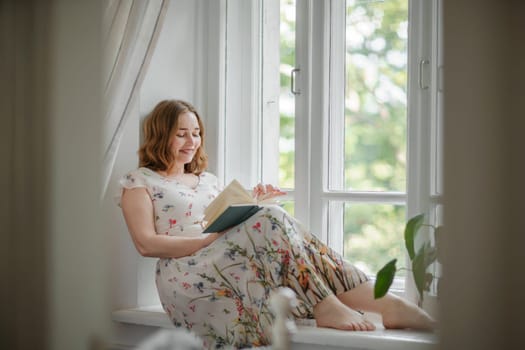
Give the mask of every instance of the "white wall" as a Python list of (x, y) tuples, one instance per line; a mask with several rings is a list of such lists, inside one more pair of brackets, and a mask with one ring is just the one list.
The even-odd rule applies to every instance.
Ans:
[(183, 99), (193, 103), (196, 99), (199, 84), (196, 83), (197, 67), (199, 60), (196, 56), (199, 44), (197, 28), (199, 24), (196, 19), (198, 2), (190, 0), (169, 1), (169, 3), (161, 32), (158, 39), (156, 48), (143, 81), (139, 97), (134, 106), (132, 115), (127, 121), (104, 203), (108, 235), (112, 238), (111, 270), (112, 309), (118, 309), (159, 304), (154, 278), (154, 267), (157, 259), (141, 257), (136, 251), (130, 238), (120, 210), (115, 203), (114, 196), (118, 191), (117, 181), (122, 175), (138, 166), (137, 150), (140, 144), (141, 127), (143, 118), (163, 99)]
[(170, 0), (166, 16), (158, 42), (142, 86), (139, 105), (141, 118), (151, 111), (158, 102), (163, 99), (182, 99), (195, 104), (196, 94), (196, 64), (198, 60), (196, 56), (196, 47), (200, 44), (197, 40), (197, 26), (202, 24), (196, 21), (197, 14), (196, 12), (197, 2), (190, 0)]

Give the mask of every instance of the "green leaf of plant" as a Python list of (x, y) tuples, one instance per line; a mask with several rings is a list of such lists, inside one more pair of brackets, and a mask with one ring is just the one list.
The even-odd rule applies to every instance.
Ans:
[(415, 283), (421, 300), (422, 300), (423, 296), (424, 284), (425, 273), (424, 262), (424, 256), (425, 255), (421, 254), (421, 249), (420, 252), (416, 255), (412, 261), (412, 270)]
[(423, 299), (423, 291), (426, 290), (426, 282), (428, 277), (426, 271), (429, 266), (436, 261), (437, 256), (437, 252), (436, 248), (431, 246), (430, 242), (426, 242), (420, 249), (412, 261), (412, 268), (414, 280), (421, 299)]
[(393, 281), (395, 274), (396, 270), (396, 263), (397, 259), (394, 259), (389, 262), (382, 268), (380, 270), (377, 274), (374, 289), (374, 298), (377, 299), (383, 297), (388, 291)]
[(409, 255), (411, 261), (415, 256), (415, 249), (414, 245), (415, 237), (420, 227), (422, 226), (424, 218), (424, 214), (419, 214), (408, 221), (405, 227), (404, 237), (405, 241), (405, 245)]
[(425, 269), (432, 264), (437, 260), (437, 251), (436, 247), (431, 247), (429, 243), (425, 251)]

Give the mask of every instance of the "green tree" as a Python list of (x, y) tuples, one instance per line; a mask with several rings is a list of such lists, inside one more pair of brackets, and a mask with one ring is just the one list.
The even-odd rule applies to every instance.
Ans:
[[(406, 191), (406, 128), (407, 42), (408, 0), (390, 0), (385, 2), (348, 1), (347, 12), (347, 30), (345, 112), (345, 189), (376, 191)], [(349, 260), (358, 264), (369, 273), (375, 273), (389, 259), (396, 257), (400, 261), (404, 261), (404, 252), (402, 236), (405, 219), (405, 206), (373, 204), (346, 204), (345, 209), (344, 232), (344, 254)]]

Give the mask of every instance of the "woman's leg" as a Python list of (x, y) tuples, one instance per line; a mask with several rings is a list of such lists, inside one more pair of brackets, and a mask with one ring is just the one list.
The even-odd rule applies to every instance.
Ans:
[[(335, 270), (334, 261), (330, 258), (325, 257), (326, 251), (319, 252), (310, 233), (303, 229), (296, 220), (288, 215), (281, 207), (271, 207), (260, 214), (259, 219), (266, 218), (270, 220), (271, 229), (262, 223), (261, 225), (255, 224), (267, 237), (271, 241), (283, 241), (279, 245), (281, 250), (283, 270), (284, 284), (294, 290), (297, 296), (309, 314), (313, 314), (318, 326), (345, 330), (366, 331), (375, 329), (374, 325), (363, 317), (360, 313), (343, 304), (334, 294), (336, 290), (335, 284), (344, 284), (349, 288), (368, 279), (365, 274), (347, 274), (337, 273), (332, 277), (338, 281), (326, 280), (326, 270)], [(279, 231), (279, 240), (272, 236), (272, 232)]]
[[(344, 305), (334, 294), (333, 284), (342, 282), (328, 283), (319, 267), (315, 258), (316, 248), (309, 244), (310, 239), (304, 238), (312, 236), (303, 229), (295, 219), (291, 217), (281, 208), (273, 206), (265, 209), (248, 220), (245, 225), (251, 228), (253, 239), (265, 239), (255, 244), (260, 247), (267, 246), (265, 255), (271, 254), (273, 250), (281, 256), (281, 263), (279, 268), (269, 270), (274, 274), (281, 276), (283, 284), (295, 291), (300, 304), (296, 311), (296, 317), (315, 317), (318, 326), (346, 330), (374, 330), (374, 325), (363, 318), (362, 314)], [(323, 264), (323, 268), (332, 269), (332, 262), (328, 259), (327, 264)], [(339, 275), (338, 280), (344, 280), (348, 283), (347, 276)], [(278, 280), (276, 275), (272, 280)]]
[(383, 323), (386, 328), (407, 328), (430, 329), (434, 328), (435, 322), (428, 314), (414, 304), (407, 301), (390, 293), (379, 299), (374, 299), (373, 284), (364, 273), (346, 261), (337, 253), (313, 236), (309, 236), (307, 240), (310, 258), (314, 263), (319, 274), (337, 297), (341, 303), (354, 310), (374, 312), (382, 315)]
[(372, 282), (366, 282), (350, 290), (338, 295), (337, 298), (344, 304), (355, 309), (381, 314), (385, 328), (410, 328), (428, 330), (435, 328), (436, 322), (423, 310), (416, 305), (402, 298), (390, 293), (379, 299), (374, 299), (373, 292), (374, 287)]

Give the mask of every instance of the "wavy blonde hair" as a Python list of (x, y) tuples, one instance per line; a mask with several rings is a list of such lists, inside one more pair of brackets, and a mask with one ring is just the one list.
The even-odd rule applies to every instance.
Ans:
[(184, 113), (191, 112), (196, 116), (200, 128), (201, 144), (194, 156), (191, 162), (184, 165), (185, 172), (198, 175), (204, 171), (207, 167), (208, 159), (204, 148), (205, 138), (204, 127), (201, 118), (196, 110), (190, 103), (180, 100), (165, 100), (158, 103), (153, 110), (145, 119), (143, 123), (143, 128), (144, 140), (138, 152), (139, 156), (139, 167), (145, 167), (155, 171), (166, 171), (171, 168), (174, 162), (174, 157), (170, 148), (170, 142), (177, 129), (179, 116)]

